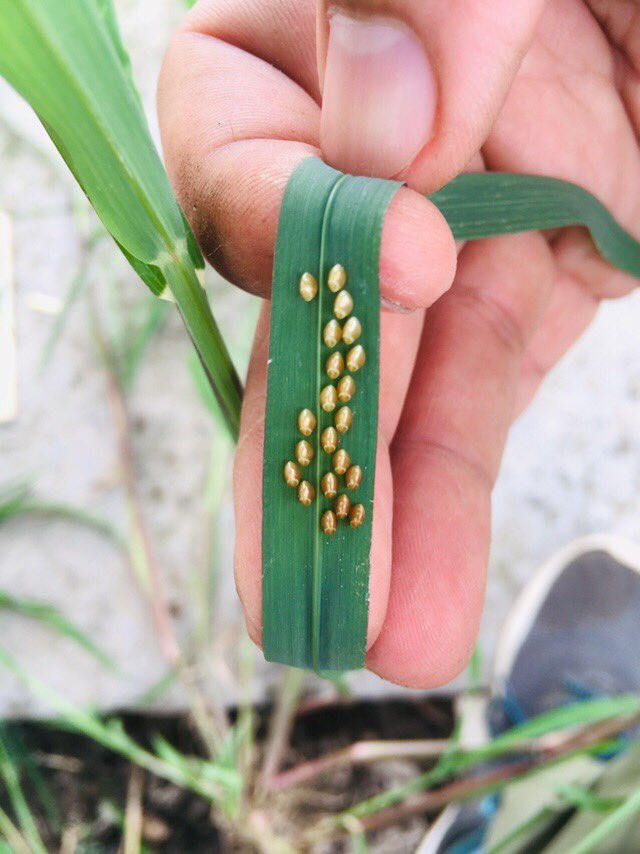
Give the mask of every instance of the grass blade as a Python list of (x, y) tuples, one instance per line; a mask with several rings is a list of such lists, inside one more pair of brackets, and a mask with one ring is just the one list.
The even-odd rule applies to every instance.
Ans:
[(28, 498), (18, 507), (14, 507), (11, 511), (5, 510), (0, 516), (0, 521), (4, 521), (9, 518), (28, 513), (45, 516), (52, 516), (89, 527), (109, 538), (115, 543), (122, 546), (123, 540), (121, 535), (108, 519), (79, 507), (61, 502), (48, 502)]
[(237, 436), (242, 388), (212, 314), (198, 274), (204, 264), (191, 233), (171, 191), (165, 171), (155, 149), (130, 72), (128, 58), (120, 40), (110, 0), (88, 0), (70, 4), (64, 0), (21, 0), (0, 5), (0, 28), (4, 34), (0, 63), (0, 73), (26, 98), (38, 116), (100, 218), (139, 276), (156, 295), (170, 295), (176, 302), (198, 352), (232, 434)]
[(597, 850), (597, 846), (609, 838), (613, 832), (631, 818), (640, 812), (640, 788), (625, 800), (623, 804), (613, 811), (605, 818), (577, 845), (572, 849), (570, 854), (586, 854)]
[(0, 842), (0, 854), (31, 854), (29, 845), (15, 825), (4, 810), (0, 808), (0, 834), (4, 840)]
[[(282, 481), (282, 467), (293, 454), (296, 414), (304, 406), (315, 406), (317, 383), (315, 372), (317, 338), (313, 335), (308, 322), (308, 305), (297, 296), (297, 281), (307, 269), (317, 271), (320, 264), (320, 235), (326, 206), (331, 192), (340, 177), (340, 173), (314, 168), (315, 161), (305, 161), (294, 174), (299, 177), (303, 168), (308, 176), (304, 182), (289, 182), (283, 202), (274, 262), (264, 448), (262, 554), (263, 568), (263, 636), (264, 652), (267, 659), (300, 667), (312, 667), (313, 544), (315, 535), (315, 516), (309, 509), (295, 503)], [(291, 376), (292, 357), (298, 361), (295, 384), (284, 379)], [(304, 329), (305, 334), (293, 343), (290, 338), (292, 330)], [(296, 217), (301, 228), (294, 236), (289, 229), (295, 228)], [(283, 537), (287, 544), (287, 556), (282, 560)]]
[(150, 300), (145, 307), (145, 316), (139, 326), (131, 332), (131, 338), (124, 350), (123, 357), (118, 366), (120, 380), (125, 390), (130, 390), (132, 386), (146, 348), (165, 321), (168, 307), (166, 303), (158, 300)]
[(39, 802), (48, 827), (53, 833), (58, 834), (63, 826), (59, 810), (53, 793), (48, 783), (45, 779), (34, 757), (27, 747), (23, 736), (21, 727), (17, 724), (12, 724), (5, 727), (5, 739), (8, 745), (10, 753), (14, 762), (29, 784)]
[(39, 361), (37, 375), (41, 376), (47, 367), (63, 332), (74, 305), (88, 282), (87, 266), (85, 262), (75, 275), (65, 293), (60, 311), (55, 318), (46, 339)]
[(239, 786), (238, 775), (213, 763), (193, 757), (185, 757), (178, 763), (167, 762), (155, 754), (143, 748), (127, 734), (118, 720), (103, 721), (93, 713), (72, 704), (29, 674), (0, 645), (0, 665), (15, 677), (20, 683), (48, 705), (59, 715), (56, 721), (59, 725), (88, 737), (104, 747), (126, 758), (131, 762), (157, 776), (194, 792), (217, 804), (225, 790), (237, 791)]
[(0, 485), (0, 524), (16, 517), (27, 514), (35, 514), (47, 516), (53, 516), (87, 526), (108, 537), (120, 546), (124, 545), (122, 537), (108, 519), (83, 508), (61, 502), (42, 501), (31, 498), (29, 484), (24, 481), (14, 481)]
[(19, 824), (21, 832), (28, 844), (32, 854), (46, 854), (46, 849), (41, 838), (35, 821), (28, 806), (20, 784), (19, 774), (12, 760), (5, 739), (6, 731), (3, 726), (0, 730), (0, 776), (4, 782), (6, 791)]
[(456, 239), (470, 240), (505, 234), (575, 225), (587, 226), (598, 250), (608, 262), (635, 277), (640, 277), (640, 244), (615, 222), (603, 204), (587, 191), (577, 185), (553, 178), (502, 173), (467, 173), (459, 176), (440, 190), (428, 197), (443, 213)]
[[(582, 794), (570, 793), (569, 798), (576, 794), (575, 804), (578, 808), (545, 850), (549, 854), (564, 854), (580, 849), (580, 845), (592, 845), (582, 850), (615, 852), (636, 850), (634, 844), (640, 837), (640, 813), (627, 802), (636, 795), (639, 789), (640, 743), (636, 741), (631, 743), (624, 751), (602, 764), (602, 772), (598, 781), (593, 789)], [(605, 837), (599, 838), (603, 831), (601, 824), (603, 820), (608, 821), (604, 828)], [(616, 813), (619, 807), (622, 811)]]
[[(531, 836), (536, 843), (538, 837), (543, 831), (548, 829), (550, 822), (557, 818), (553, 810), (548, 807), (543, 807), (518, 825), (506, 835), (486, 849), (486, 854), (505, 854), (505, 850), (511, 853), (526, 850), (525, 845), (531, 844)], [(514, 843), (519, 843), (515, 848)]]
[(23, 508), (29, 497), (29, 485), (26, 481), (20, 480), (12, 480), (0, 485), (0, 523), (15, 516), (23, 512)]
[[(273, 280), (263, 483), (263, 617), (265, 654), (268, 659), (321, 671), (348, 671), (363, 665), (367, 619), (369, 563), (377, 425), (378, 353), (379, 322), (378, 259), (382, 217), (398, 185), (388, 182), (343, 176), (314, 159), (301, 164), (289, 183), (281, 212)], [(347, 286), (363, 330), (358, 342), (367, 354), (366, 364), (355, 374), (356, 392), (349, 404), (353, 414), (353, 426), (341, 436), (340, 446), (362, 470), (362, 482), (348, 497), (365, 508), (365, 522), (356, 530), (343, 520), (330, 537), (321, 528), (321, 515), (332, 508), (333, 500), (322, 496), (321, 479), (331, 468), (332, 455), (323, 450), (320, 438), (322, 431), (333, 424), (334, 414), (325, 412), (320, 405), (321, 388), (331, 383), (324, 366), (330, 353), (339, 352), (345, 359), (350, 347), (342, 342), (331, 348), (323, 343), (323, 328), (333, 316), (334, 295), (326, 285), (329, 269), (340, 262), (347, 269)], [(317, 494), (311, 506), (303, 506), (283, 478), (283, 466), (294, 458), (295, 443), (302, 439), (295, 422), (299, 412), (306, 408), (313, 412), (317, 426), (307, 438), (313, 449), (313, 461), (303, 472)], [(303, 273), (311, 272), (318, 282), (318, 296), (306, 303), (298, 293), (298, 282)], [(341, 480), (339, 492), (348, 492)]]
[(0, 611), (5, 610), (30, 619), (36, 620), (46, 625), (58, 634), (70, 640), (85, 651), (106, 668), (116, 672), (118, 668), (114, 660), (109, 656), (78, 628), (63, 616), (55, 609), (47, 604), (13, 596), (0, 590)]
[(71, 4), (61, 0), (22, 0), (0, 6), (0, 20), (5, 37), (0, 63), (0, 71), (28, 101), (41, 119), (108, 230), (122, 247), (141, 262), (160, 267), (160, 255), (179, 238), (185, 238), (179, 209), (173, 198), (161, 164), (153, 148), (137, 97), (122, 63), (122, 58), (94, 0)]
[(476, 750), (463, 753), (454, 752), (443, 762), (421, 775), (364, 801), (349, 809), (346, 814), (362, 818), (401, 801), (418, 792), (439, 785), (448, 777), (465, 772), (482, 762), (494, 760), (521, 746), (525, 749), (530, 740), (571, 727), (596, 723), (607, 719), (636, 715), (640, 710), (640, 697), (633, 695), (622, 695), (618, 697), (583, 701), (546, 712), (499, 735), (486, 745)]

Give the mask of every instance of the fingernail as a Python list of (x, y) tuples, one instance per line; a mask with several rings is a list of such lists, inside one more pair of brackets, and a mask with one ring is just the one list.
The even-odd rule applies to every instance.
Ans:
[(411, 163), (432, 134), (436, 107), (436, 85), (434, 73), (423, 46), (417, 37), (404, 23), (388, 18), (356, 18), (339, 11), (332, 15), (329, 22), (329, 37), (324, 79), (321, 130), (321, 145), (324, 156), (329, 163), (351, 174), (373, 175), (388, 178), (398, 174)]

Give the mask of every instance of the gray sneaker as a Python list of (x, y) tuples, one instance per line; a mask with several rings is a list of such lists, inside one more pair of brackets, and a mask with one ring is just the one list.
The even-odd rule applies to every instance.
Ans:
[[(500, 636), (496, 654), (492, 692), (487, 717), (488, 731), (494, 736), (528, 719), (565, 704), (594, 697), (640, 692), (640, 547), (614, 536), (594, 535), (577, 540), (559, 552), (539, 570), (525, 587), (512, 607)], [(473, 854), (481, 850), (499, 800), (493, 795), (476, 802), (449, 806), (434, 824), (417, 850), (417, 854)]]

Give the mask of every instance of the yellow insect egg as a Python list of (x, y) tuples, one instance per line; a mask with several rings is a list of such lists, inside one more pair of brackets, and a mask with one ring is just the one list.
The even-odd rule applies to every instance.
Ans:
[(335, 514), (338, 519), (345, 519), (348, 517), (351, 505), (351, 502), (349, 498), (346, 494), (341, 494), (336, 499), (334, 503), (334, 510)]
[(327, 427), (322, 431), (320, 439), (323, 450), (327, 453), (334, 453), (337, 448), (339, 439), (337, 431), (334, 427)]
[(352, 425), (353, 417), (351, 409), (347, 406), (342, 406), (337, 411), (334, 417), (334, 421), (336, 429), (339, 433), (346, 433)]
[(326, 373), (330, 379), (337, 379), (344, 370), (344, 359), (341, 353), (337, 352), (333, 352), (328, 358), (326, 362)]
[(360, 345), (356, 345), (348, 351), (346, 358), (346, 364), (349, 371), (354, 373), (360, 369), (365, 363), (365, 357), (366, 359), (364, 348)]
[(327, 511), (322, 514), (320, 522), (322, 530), (325, 535), (331, 535), (335, 533), (337, 526), (337, 520), (333, 511)]
[(316, 426), (316, 418), (314, 414), (311, 410), (305, 408), (299, 413), (297, 421), (299, 431), (304, 436), (310, 436)]
[(328, 472), (322, 477), (320, 485), (323, 493), (326, 498), (331, 499), (336, 496), (338, 487), (338, 480), (336, 476), (333, 472)]
[(295, 455), (298, 463), (302, 466), (306, 466), (310, 464), (314, 454), (313, 448), (309, 442), (305, 440), (301, 440), (296, 444), (295, 451)]
[(337, 293), (339, 291), (345, 286), (347, 279), (346, 271), (342, 265), (336, 263), (329, 272), (327, 282), (328, 287), (333, 293)]
[(355, 528), (359, 527), (363, 523), (365, 516), (365, 507), (361, 504), (357, 504), (352, 506), (349, 516), (349, 523), (351, 527)]
[(310, 272), (305, 272), (301, 277), (299, 281), (299, 292), (301, 297), (307, 302), (312, 301), (316, 295), (318, 290), (318, 285), (314, 276)]
[(356, 383), (350, 375), (344, 375), (339, 381), (337, 385), (337, 390), (338, 400), (343, 403), (349, 402), (355, 393), (356, 389)]
[(335, 408), (337, 404), (337, 393), (336, 388), (332, 385), (327, 385), (320, 391), (320, 402), (322, 409), (326, 412), (332, 412)]
[(346, 450), (340, 449), (333, 455), (332, 462), (335, 473), (340, 476), (346, 472), (350, 465), (350, 457)]
[(362, 332), (360, 321), (355, 316), (351, 316), (344, 324), (342, 332), (342, 340), (348, 345), (353, 344), (360, 336)]
[(336, 319), (331, 319), (325, 326), (323, 332), (323, 339), (326, 346), (332, 348), (336, 346), (340, 342), (342, 335), (342, 328)]
[(348, 489), (352, 491), (358, 488), (362, 481), (362, 469), (357, 465), (352, 465), (347, 471), (345, 475), (345, 482)]
[(349, 293), (345, 290), (342, 290), (336, 295), (333, 309), (335, 317), (340, 320), (345, 318), (353, 311), (353, 299)]
[(283, 476), (287, 485), (293, 488), (299, 487), (300, 479), (300, 468), (294, 461), (288, 461), (285, 465), (283, 471)]
[(315, 497), (315, 490), (311, 483), (305, 480), (299, 484), (297, 493), (299, 502), (304, 506), (309, 506), (313, 501)]

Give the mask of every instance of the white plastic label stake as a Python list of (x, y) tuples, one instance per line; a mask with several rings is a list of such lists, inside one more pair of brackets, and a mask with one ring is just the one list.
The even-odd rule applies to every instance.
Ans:
[(13, 252), (11, 220), (7, 213), (0, 211), (0, 424), (14, 420), (17, 416), (18, 410), (17, 387), (17, 361), (15, 323), (15, 307), (13, 265)]

